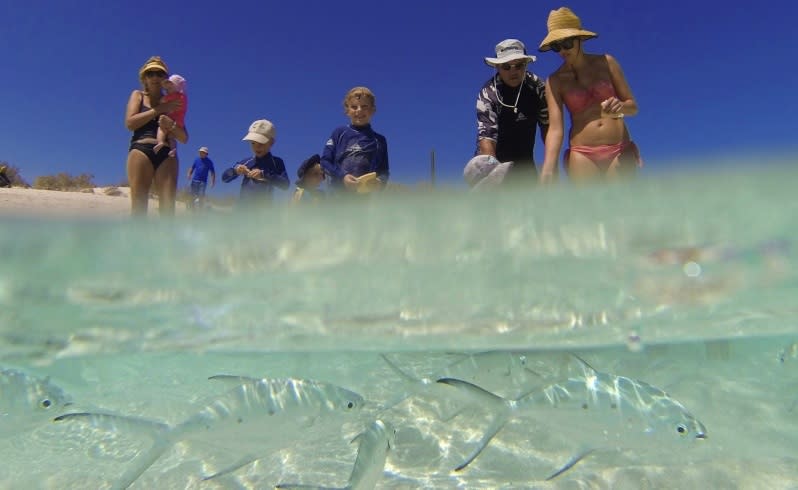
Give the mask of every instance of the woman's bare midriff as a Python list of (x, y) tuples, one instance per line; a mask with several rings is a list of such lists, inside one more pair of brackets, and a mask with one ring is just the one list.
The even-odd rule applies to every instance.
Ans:
[(569, 134), (569, 141), (571, 146), (592, 146), (617, 144), (621, 142), (629, 141), (630, 137), (623, 119), (603, 118), (600, 115), (601, 111), (599, 105), (588, 109), (572, 119), (573, 124)]

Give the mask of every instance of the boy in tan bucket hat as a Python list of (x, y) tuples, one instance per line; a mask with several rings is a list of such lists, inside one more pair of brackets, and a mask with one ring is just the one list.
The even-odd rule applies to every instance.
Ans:
[(539, 179), (544, 183), (552, 181), (557, 173), (557, 163), (564, 137), (564, 125), (563, 104), (571, 115), (572, 128), (569, 132), (570, 144), (563, 157), (564, 168), (572, 181), (592, 180), (596, 178), (610, 178), (632, 174), (642, 163), (638, 149), (631, 139), (624, 117), (637, 115), (638, 107), (621, 67), (615, 58), (608, 54), (587, 54), (583, 49), (584, 42), (599, 35), (583, 28), (580, 18), (566, 6), (550, 12), (547, 23), (548, 33), (539, 46), (539, 52), (552, 51), (562, 57), (563, 63), (546, 81), (546, 96), (549, 115), (549, 129), (545, 142), (545, 157)]

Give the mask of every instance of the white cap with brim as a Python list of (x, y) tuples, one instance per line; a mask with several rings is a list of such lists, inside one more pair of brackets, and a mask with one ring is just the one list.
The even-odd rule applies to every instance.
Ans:
[(204, 147), (200, 147), (198, 151), (201, 152), (208, 154), (209, 152), (208, 148), (203, 146)]
[(463, 172), (464, 178), (470, 187), (474, 190), (478, 190), (497, 186), (502, 183), (507, 173), (512, 166), (514, 162), (508, 162), (500, 163), (495, 157), (488, 155), (478, 155), (471, 159), (465, 167)]
[(267, 120), (263, 119), (254, 121), (250, 126), (248, 132), (243, 139), (245, 141), (254, 141), (262, 144), (266, 144), (274, 140), (275, 136), (275, 129), (273, 124)]
[(496, 67), (502, 64), (512, 62), (512, 61), (523, 60), (527, 63), (534, 62), (537, 58), (531, 55), (527, 55), (524, 44), (520, 40), (514, 39), (507, 39), (497, 44), (495, 49), (497, 58), (484, 58), (485, 63), (490, 66)]

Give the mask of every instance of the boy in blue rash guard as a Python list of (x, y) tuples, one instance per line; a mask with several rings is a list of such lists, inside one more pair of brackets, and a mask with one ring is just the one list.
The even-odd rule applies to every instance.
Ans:
[(271, 202), (274, 186), (284, 190), (289, 187), (290, 183), (283, 160), (272, 155), (270, 151), (274, 143), (275, 135), (274, 125), (266, 119), (254, 121), (250, 126), (248, 132), (242, 140), (250, 143), (254, 156), (238, 162), (222, 174), (222, 180), (227, 183), (233, 181), (240, 175), (245, 176), (241, 185), (240, 202), (263, 201)]
[(367, 87), (355, 87), (346, 94), (344, 101), (345, 114), (350, 118), (350, 124), (336, 128), (325, 145), (321, 158), (321, 164), (324, 171), (329, 177), (332, 190), (356, 192), (360, 186), (358, 178), (372, 172), (376, 173), (379, 189), (384, 188), (389, 178), (389, 169), (387, 143), (386, 138), (372, 129), (370, 121), (376, 110), (375, 96)]

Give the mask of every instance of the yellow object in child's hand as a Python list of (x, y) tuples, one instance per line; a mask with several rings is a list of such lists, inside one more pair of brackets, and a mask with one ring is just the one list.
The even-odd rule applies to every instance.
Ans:
[(358, 185), (356, 189), (357, 193), (369, 193), (379, 188), (382, 182), (377, 178), (376, 172), (371, 172), (361, 176), (357, 178)]

